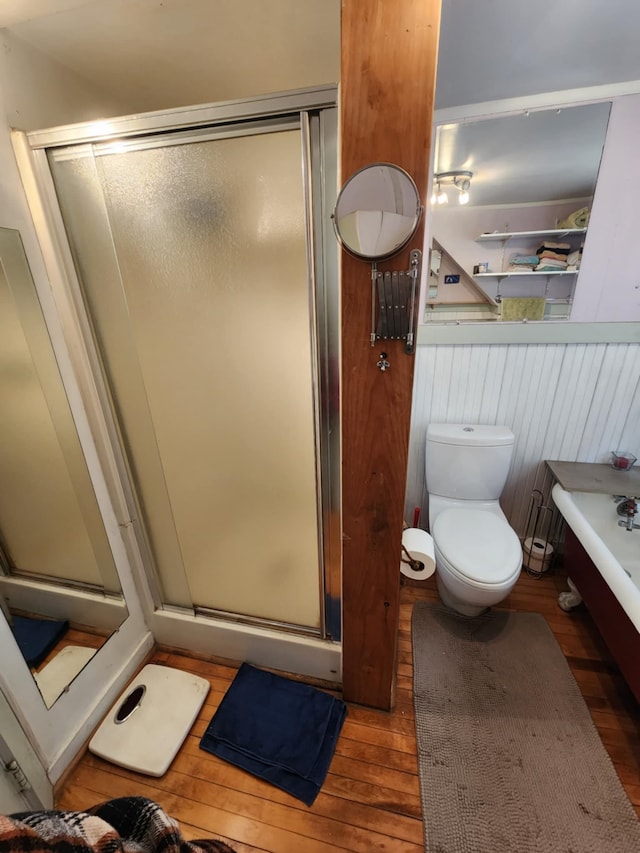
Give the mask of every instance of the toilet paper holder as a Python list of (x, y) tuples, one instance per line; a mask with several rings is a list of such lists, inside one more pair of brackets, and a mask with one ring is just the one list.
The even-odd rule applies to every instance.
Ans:
[(405, 544), (401, 544), (402, 550), (405, 557), (401, 557), (401, 562), (409, 565), (412, 570), (417, 572), (423, 570), (424, 564), (420, 561), (413, 558), (410, 553), (404, 545)]
[(543, 493), (535, 488), (531, 493), (524, 533), (521, 542), (523, 548), (524, 560), (523, 567), (527, 574), (536, 578), (540, 578), (552, 568), (557, 552), (557, 547), (560, 537), (563, 521), (562, 517), (555, 508), (545, 503)]

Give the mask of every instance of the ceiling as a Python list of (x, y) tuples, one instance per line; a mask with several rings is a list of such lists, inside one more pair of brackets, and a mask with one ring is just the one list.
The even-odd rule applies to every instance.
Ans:
[[(338, 73), (340, 0), (163, 0), (0, 0), (0, 26), (9, 27), (13, 34), (131, 107), (126, 112), (139, 112), (277, 91), (294, 71), (300, 87), (336, 81)], [(436, 109), (640, 79), (640, 54), (637, 49), (637, 34), (640, 30), (640, 3), (636, 0), (511, 0), (443, 0), (436, 97)], [(590, 195), (602, 144), (603, 112), (577, 114), (575, 109), (482, 122), (471, 122), (444, 129), (438, 143), (436, 171), (464, 168), (474, 171), (470, 203), (506, 203), (510, 200), (541, 200), (550, 192), (555, 199)], [(326, 56), (331, 50), (336, 73), (334, 79), (318, 79), (326, 74)], [(284, 29), (293, 33), (285, 45), (273, 35)], [(493, 191), (510, 186), (506, 201)], [(262, 92), (255, 92), (255, 79), (261, 80)], [(234, 80), (233, 95), (229, 95), (228, 81)]]
[(96, 0), (0, 0), (0, 27), (10, 27), (14, 24), (40, 17), (71, 9), (94, 2)]
[(439, 52), (436, 109), (475, 103), (640, 79), (640, 53), (637, 46), (640, 29), (640, 3), (634, 0), (514, 0), (443, 0)]
[[(10, 34), (71, 70), (99, 92), (109, 95), (112, 103), (122, 103), (122, 115), (249, 97), (288, 89), (338, 83), (340, 47), (339, 32), (340, 0), (149, 0), (10, 0), (0, 0), (0, 22), (11, 19)], [(24, 3), (25, 19), (17, 20), (18, 7)], [(58, 11), (46, 14), (52, 7)]]

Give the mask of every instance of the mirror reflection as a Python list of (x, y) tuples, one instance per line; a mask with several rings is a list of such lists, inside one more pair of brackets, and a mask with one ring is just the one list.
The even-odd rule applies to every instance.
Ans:
[(18, 231), (2, 228), (0, 238), (0, 466), (0, 607), (49, 708), (110, 635), (128, 617), (119, 580), (78, 436)]
[(432, 255), (425, 320), (429, 321), (466, 320), (560, 320), (569, 318), (588, 234), (588, 226), (611, 105), (607, 102), (444, 125), (437, 129), (431, 214)]
[(344, 247), (353, 254), (362, 259), (375, 260), (390, 257), (401, 249), (415, 232), (421, 213), (420, 199), (415, 183), (409, 175), (399, 167), (389, 163), (377, 163), (363, 168), (350, 177), (339, 194), (333, 219), (337, 235)]

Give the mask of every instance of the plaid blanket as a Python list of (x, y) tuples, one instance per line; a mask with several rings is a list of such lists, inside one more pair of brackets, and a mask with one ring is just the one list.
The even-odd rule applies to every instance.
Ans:
[(188, 842), (183, 837), (177, 822), (167, 815), (157, 803), (142, 797), (126, 797), (107, 801), (82, 812), (58, 811), (38, 811), (15, 814), (8, 817), (0, 816), (0, 853), (102, 853), (233, 853), (232, 848), (220, 841), (209, 839)]

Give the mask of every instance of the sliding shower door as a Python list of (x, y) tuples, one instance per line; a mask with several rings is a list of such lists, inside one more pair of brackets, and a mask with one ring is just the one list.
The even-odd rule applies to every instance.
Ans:
[(60, 146), (47, 150), (50, 168), (107, 385), (164, 606), (288, 626), (324, 635), (324, 623), (323, 492), (321, 443), (323, 400), (314, 278), (314, 245), (308, 195), (316, 180), (308, 171), (308, 133), (300, 115), (158, 134), (110, 142)]

